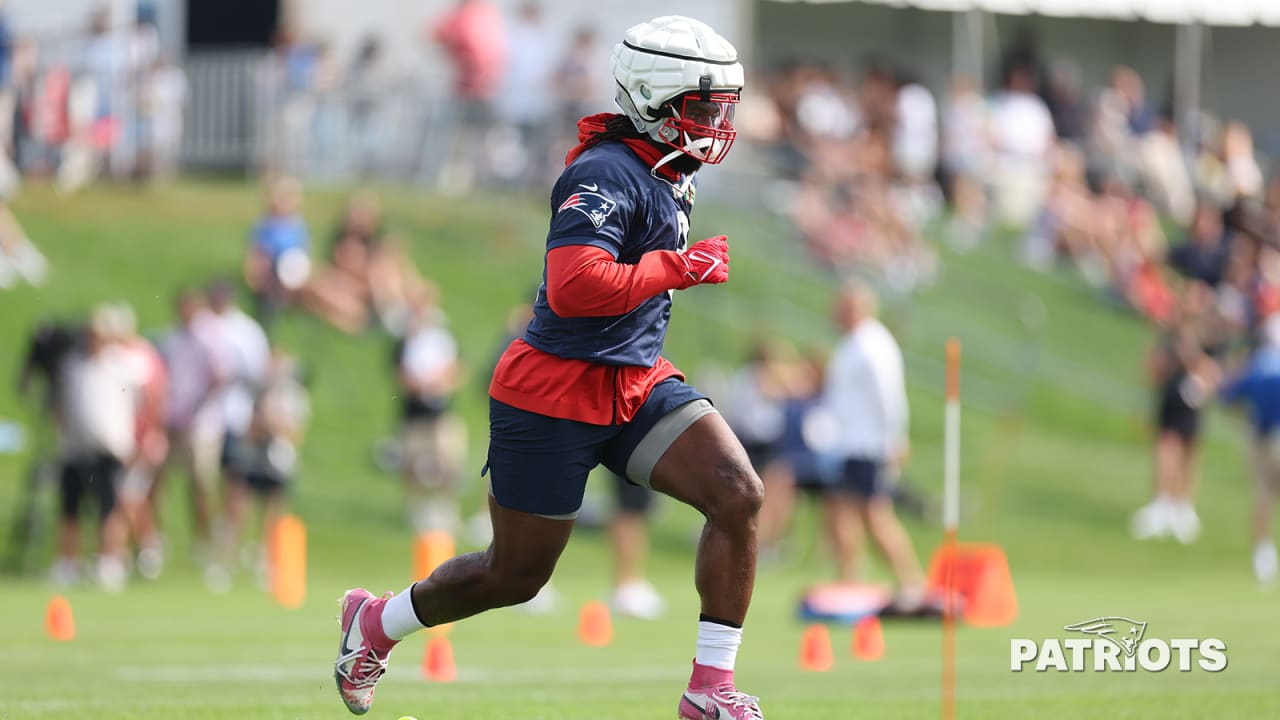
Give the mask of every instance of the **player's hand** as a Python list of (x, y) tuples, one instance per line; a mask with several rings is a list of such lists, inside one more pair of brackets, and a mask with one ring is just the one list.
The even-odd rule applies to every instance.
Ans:
[(729, 256), (727, 238), (724, 234), (699, 241), (688, 248), (683, 255), (686, 264), (685, 283), (682, 287), (686, 288), (698, 284), (716, 284), (726, 282), (729, 276)]

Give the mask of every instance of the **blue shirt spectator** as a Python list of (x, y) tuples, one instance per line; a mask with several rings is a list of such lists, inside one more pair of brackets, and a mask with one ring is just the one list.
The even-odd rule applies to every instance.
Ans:
[(308, 230), (302, 218), (296, 215), (267, 215), (258, 221), (252, 232), (252, 241), (255, 248), (275, 263), (287, 251), (296, 249), (308, 254), (310, 242)]

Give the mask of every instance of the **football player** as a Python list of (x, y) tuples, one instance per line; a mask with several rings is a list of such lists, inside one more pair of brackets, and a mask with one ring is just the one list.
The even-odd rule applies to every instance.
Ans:
[(707, 398), (685, 382), (683, 374), (661, 356), (674, 291), (728, 280), (729, 254), (724, 235), (686, 245), (697, 170), (723, 161), (737, 134), (731, 121), (745, 78), (734, 47), (707, 25), (687, 17), (665, 16), (631, 27), (613, 50), (612, 67), (621, 113), (590, 116), (578, 121), (580, 143), (567, 156), (567, 166), (552, 190), (544, 274), (528, 328), (505, 350), (490, 384), (489, 504), (494, 533), (488, 550), (456, 557), (398, 595), (376, 598), (363, 589), (350, 590), (342, 600), (340, 649), (334, 672), (341, 696), (352, 713), (366, 713), (392, 647), (412, 632), (529, 600), (547, 582), (569, 538), (590, 471), (600, 463), (634, 483), (663, 492), (698, 509), (707, 518), (697, 553), (695, 583), (702, 602), (691, 679), (678, 704), (680, 718), (762, 719), (757, 699), (735, 690), (733, 670), (756, 574), (756, 521), (764, 492), (743, 448)]

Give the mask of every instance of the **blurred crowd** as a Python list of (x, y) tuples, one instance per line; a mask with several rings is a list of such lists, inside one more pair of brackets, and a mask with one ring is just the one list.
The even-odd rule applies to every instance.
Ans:
[(154, 14), (145, 3), (126, 26), (114, 23), (108, 7), (98, 8), (85, 19), (83, 32), (71, 36), (41, 37), (18, 36), (11, 28), (7, 13), (0, 11), (0, 147), (4, 150), (0, 170), (4, 186), (16, 184), (18, 176), (55, 179), (58, 190), (71, 193), (105, 174), (117, 179), (168, 178), (178, 172), (187, 98), (186, 76), (174, 58), (162, 51)]
[[(592, 24), (585, 22), (563, 41), (552, 28), (538, 2), (523, 2), (508, 16), (487, 0), (460, 0), (442, 16), (429, 18), (422, 30), (423, 49), (448, 64), (448, 86), (434, 91), (435, 99), (422, 98), (421, 73), (393, 64), (376, 35), (365, 38), (349, 58), (339, 58), (328, 44), (282, 30), (267, 57), (255, 69), (260, 155), (257, 160), (262, 170), (317, 178), (382, 176), (422, 183), (446, 194), (461, 194), (473, 187), (544, 189), (554, 178), (567, 150), (576, 143), (576, 122), (581, 116), (605, 109), (611, 95), (608, 73), (608, 49), (599, 42)], [(408, 95), (415, 108), (400, 102)]]
[(929, 280), (937, 269), (933, 236), (964, 252), (1000, 228), (1018, 233), (1020, 255), (1034, 268), (1066, 263), (1118, 301), (1160, 322), (1171, 314), (1175, 294), (1162, 270), (1168, 251), (1167, 235), (1189, 230), (1200, 204), (1230, 214), (1264, 198), (1263, 174), (1249, 128), (1238, 121), (1225, 122), (1198, 110), (1176, 119), (1169, 100), (1152, 100), (1142, 77), (1128, 67), (1115, 67), (1106, 87), (1083, 88), (1078, 65), (1070, 58), (1042, 58), (1032, 37), (1024, 36), (1002, 57), (989, 93), (980, 92), (981, 79), (957, 73), (939, 95), (918, 80), (910, 68), (874, 58), (861, 66), (856, 83), (831, 65), (797, 62), (781, 68), (766, 80), (771, 104), (744, 106), (743, 132), (771, 148), (772, 167), (787, 189), (784, 209), (809, 251), (823, 265), (875, 274), (891, 286), (909, 289)]
[[(457, 529), (456, 480), (466, 454), (466, 437), (449, 403), (461, 382), (457, 345), (439, 308), (437, 287), (416, 271), (400, 240), (385, 227), (378, 196), (368, 191), (354, 192), (334, 226), (327, 251), (313, 265), (309, 231), (300, 214), (302, 197), (297, 181), (281, 177), (268, 184), (262, 217), (248, 229), (242, 281), (253, 303), (249, 313), (235, 303), (241, 283), (215, 276), (205, 286), (180, 288), (174, 299), (172, 325), (140, 335), (132, 309), (124, 303), (99, 303), (86, 317), (48, 320), (32, 331), (19, 377), (19, 392), (36, 402), (49, 425), (38, 448), (32, 481), (56, 487), (59, 523), (52, 580), (65, 586), (88, 578), (117, 591), (134, 575), (151, 580), (160, 575), (172, 545), (161, 517), (167, 476), (178, 475), (190, 501), (191, 549), (210, 589), (224, 592), (240, 570), (269, 578), (267, 542), (274, 523), (288, 510), (288, 493), (300, 474), (300, 450), (310, 415), (308, 370), (323, 359), (299, 354), (271, 340), (273, 327), (282, 312), (309, 313), (345, 332), (386, 336), (395, 349), (390, 373), (404, 400), (396, 418), (401, 433), (394, 462), (404, 479), (409, 520), (417, 530)], [(91, 508), (97, 519), (93, 542), (85, 543), (80, 524)], [(255, 503), (262, 510), (259, 531), (245, 522)]]

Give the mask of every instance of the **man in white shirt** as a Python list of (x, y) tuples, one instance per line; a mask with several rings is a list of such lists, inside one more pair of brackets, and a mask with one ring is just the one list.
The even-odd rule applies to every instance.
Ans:
[(222, 533), (216, 539), (221, 545), (216, 562), (206, 569), (206, 581), (217, 588), (226, 588), (236, 554), (241, 514), (244, 509), (245, 483), (253, 469), (255, 454), (249, 435), (258, 397), (266, 384), (271, 351), (268, 339), (261, 325), (235, 305), (233, 287), (225, 280), (217, 280), (209, 285), (207, 292), (209, 333), (214, 339), (211, 350), (219, 355), (215, 364), (223, 369), (222, 384), (214, 401), (219, 408), (223, 432), (220, 456), (222, 474), (226, 484)]
[(835, 418), (839, 430), (832, 449), (844, 465), (837, 489), (824, 495), (825, 517), (837, 556), (842, 581), (856, 581), (856, 550), (849, 529), (861, 521), (890, 565), (898, 585), (896, 609), (911, 613), (922, 607), (925, 596), (925, 578), (911, 540), (895, 514), (891, 492), (894, 478), (908, 455), (908, 412), (902, 352), (894, 338), (877, 317), (877, 298), (873, 290), (861, 282), (850, 282), (840, 291), (833, 308), (834, 320), (845, 334), (828, 362), (824, 388), (824, 403)]
[(136, 451), (134, 431), (141, 379), (134, 371), (126, 355), (115, 341), (115, 315), (105, 305), (94, 312), (82, 347), (71, 355), (62, 370), (65, 391), (59, 394), (59, 436), (63, 459), (60, 482), (60, 519), (57, 563), (54, 568), (54, 580), (65, 585), (78, 577), (79, 517), (82, 501), (87, 494), (96, 499), (101, 521), (100, 549), (97, 564), (97, 578), (107, 590), (123, 590), (126, 575), (123, 557), (126, 528), (122, 515), (117, 508), (117, 492), (125, 464), (131, 461)]

